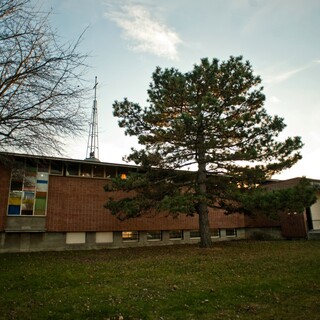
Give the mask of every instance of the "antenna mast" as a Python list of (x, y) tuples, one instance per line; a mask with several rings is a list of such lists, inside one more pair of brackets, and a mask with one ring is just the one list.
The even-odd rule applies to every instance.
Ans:
[(99, 160), (99, 156), (98, 135), (98, 112), (97, 108), (96, 91), (98, 83), (97, 80), (97, 75), (95, 78), (95, 84), (93, 88), (94, 90), (94, 96), (92, 112), (90, 126), (89, 130), (89, 134), (87, 148), (86, 160), (100, 161)]

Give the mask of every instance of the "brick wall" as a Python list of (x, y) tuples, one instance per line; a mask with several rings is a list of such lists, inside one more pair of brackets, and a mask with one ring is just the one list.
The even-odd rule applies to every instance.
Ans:
[(283, 237), (288, 238), (306, 238), (307, 236), (307, 229), (306, 218), (305, 214), (285, 214), (285, 213), (281, 215), (281, 224), (282, 228), (281, 229)]
[[(163, 230), (186, 229), (198, 229), (198, 216), (188, 217), (181, 215), (177, 218), (173, 218), (164, 214), (155, 215), (151, 213), (143, 217), (122, 221), (111, 215), (109, 211), (103, 207), (109, 195), (115, 198), (123, 196), (120, 192), (111, 194), (105, 192), (103, 188), (107, 181), (100, 179), (93, 179), (74, 177), (68, 177), (50, 176), (49, 183), (49, 195), (47, 207), (47, 218), (46, 227), (48, 231), (110, 231), (133, 230)], [(237, 214), (226, 216), (223, 212), (210, 210), (210, 226), (213, 228), (232, 228), (244, 226), (244, 215)]]
[(260, 227), (279, 227), (281, 226), (281, 222), (280, 218), (278, 219), (271, 219), (265, 216), (265, 215), (259, 214), (261, 215), (254, 215), (250, 216), (246, 215), (244, 217), (245, 226), (247, 227), (251, 227), (255, 228)]
[(4, 165), (0, 164), (0, 231), (3, 231), (5, 227), (7, 210), (8, 200), (11, 171), (6, 167)]

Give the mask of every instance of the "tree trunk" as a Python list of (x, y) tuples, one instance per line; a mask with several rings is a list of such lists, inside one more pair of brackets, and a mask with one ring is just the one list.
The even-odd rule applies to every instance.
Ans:
[(212, 247), (212, 240), (211, 240), (209, 224), (208, 213), (207, 204), (204, 202), (200, 202), (199, 205), (198, 211), (199, 217), (199, 221), (200, 239), (200, 247), (204, 248), (208, 248)]
[(203, 154), (199, 153), (198, 170), (198, 175), (197, 180), (198, 188), (197, 192), (200, 197), (199, 204), (198, 202), (197, 210), (199, 217), (199, 222), (200, 240), (201, 238), (200, 246), (203, 248), (207, 248), (212, 247), (212, 242), (210, 234), (209, 220), (208, 215), (208, 209), (206, 199), (206, 193), (207, 189), (206, 182), (207, 177), (206, 170), (205, 155), (203, 151)]

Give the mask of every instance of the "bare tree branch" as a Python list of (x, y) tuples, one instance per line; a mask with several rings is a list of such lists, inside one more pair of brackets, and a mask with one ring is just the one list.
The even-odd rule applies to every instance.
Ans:
[(31, 6), (30, 0), (2, 0), (0, 6), (0, 150), (17, 149), (29, 152), (46, 153), (61, 152), (61, 139), (66, 136), (72, 135), (82, 132), (86, 121), (86, 117), (80, 105), (88, 91), (83, 77), (87, 66), (85, 62), (87, 55), (77, 52), (83, 37), (83, 33), (75, 43), (67, 43), (61, 44), (57, 38), (57, 34), (51, 29), (48, 19), (51, 13), (42, 13)]

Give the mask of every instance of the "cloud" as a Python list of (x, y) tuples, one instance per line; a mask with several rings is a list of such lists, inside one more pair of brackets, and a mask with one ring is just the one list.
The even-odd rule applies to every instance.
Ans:
[(178, 44), (182, 42), (178, 34), (165, 25), (157, 21), (156, 17), (151, 15), (151, 13), (145, 6), (136, 4), (126, 4), (119, 6), (109, 5), (106, 13), (105, 14), (108, 18), (116, 23), (123, 31), (123, 38), (127, 40), (129, 44), (129, 48), (137, 52), (145, 52), (169, 59), (174, 60), (178, 59), (178, 52), (177, 48)]
[(314, 63), (320, 63), (320, 61), (314, 61), (301, 67), (292, 69), (282, 73), (274, 74), (274, 72), (272, 76), (266, 78), (265, 83), (272, 85), (278, 84), (285, 81), (289, 79), (295, 75), (308, 69), (313, 66), (314, 66)]
[(276, 84), (280, 83), (287, 80), (296, 74), (302, 71), (303, 71), (309, 67), (307, 66), (305, 67), (297, 68), (274, 76), (266, 81), (267, 83)]
[(270, 102), (276, 104), (277, 104), (281, 101), (280, 100), (279, 98), (275, 96), (271, 96), (270, 98)]

